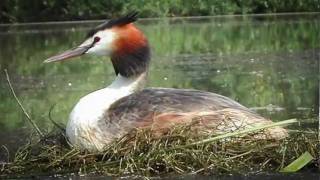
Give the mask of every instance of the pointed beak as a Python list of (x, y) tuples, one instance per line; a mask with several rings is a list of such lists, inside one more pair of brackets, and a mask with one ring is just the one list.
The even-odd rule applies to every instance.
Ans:
[(71, 58), (80, 56), (86, 53), (92, 46), (92, 43), (91, 45), (81, 46), (71, 49), (56, 55), (49, 58), (44, 61), (44, 63), (54, 62), (66, 60)]

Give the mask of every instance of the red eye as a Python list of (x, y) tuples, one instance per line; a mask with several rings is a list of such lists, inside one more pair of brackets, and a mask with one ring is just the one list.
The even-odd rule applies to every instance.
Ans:
[(95, 38), (94, 36), (94, 43), (96, 43), (100, 41), (100, 37), (96, 36)]

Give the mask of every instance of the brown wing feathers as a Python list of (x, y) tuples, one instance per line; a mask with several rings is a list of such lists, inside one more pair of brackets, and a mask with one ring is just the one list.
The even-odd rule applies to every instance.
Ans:
[[(155, 88), (153, 89), (146, 89), (142, 91), (123, 98), (113, 104), (105, 116), (106, 121), (113, 121), (113, 123), (119, 123), (119, 126), (128, 127), (150, 127), (155, 130), (156, 133), (162, 133), (176, 125), (181, 124), (186, 124), (195, 123), (192, 127), (196, 130), (198, 129), (202, 132), (220, 131), (221, 132), (232, 131), (253, 125), (258, 123), (262, 124), (271, 123), (272, 121), (265, 119), (234, 101), (226, 97), (212, 93), (193, 90), (183, 90), (173, 89)], [(277, 137), (285, 137), (286, 131), (281, 128), (272, 128), (268, 134), (272, 138)]]

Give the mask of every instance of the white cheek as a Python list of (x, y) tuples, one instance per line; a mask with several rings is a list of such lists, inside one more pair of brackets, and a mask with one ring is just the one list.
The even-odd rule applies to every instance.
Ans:
[(86, 53), (90, 54), (101, 55), (110, 55), (112, 51), (112, 44), (116, 36), (114, 32), (110, 30), (103, 30), (105, 31), (100, 31), (96, 33), (93, 37), (99, 37), (100, 39), (100, 41), (96, 43), (93, 47), (89, 49)]

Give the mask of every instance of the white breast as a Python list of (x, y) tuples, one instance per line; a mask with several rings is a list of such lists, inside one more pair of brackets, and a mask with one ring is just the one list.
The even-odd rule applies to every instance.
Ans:
[(87, 149), (91, 151), (101, 151), (107, 143), (111, 141), (116, 135), (112, 131), (108, 131), (106, 123), (103, 117), (105, 113), (112, 104), (116, 101), (121, 98), (129, 95), (134, 92), (137, 87), (138, 83), (138, 79), (128, 79), (123, 77), (119, 75), (116, 79), (111, 85), (106, 88), (93, 92), (83, 97), (79, 101), (75, 106), (70, 115), (66, 130), (67, 135), (69, 140), (73, 145), (82, 149)]

